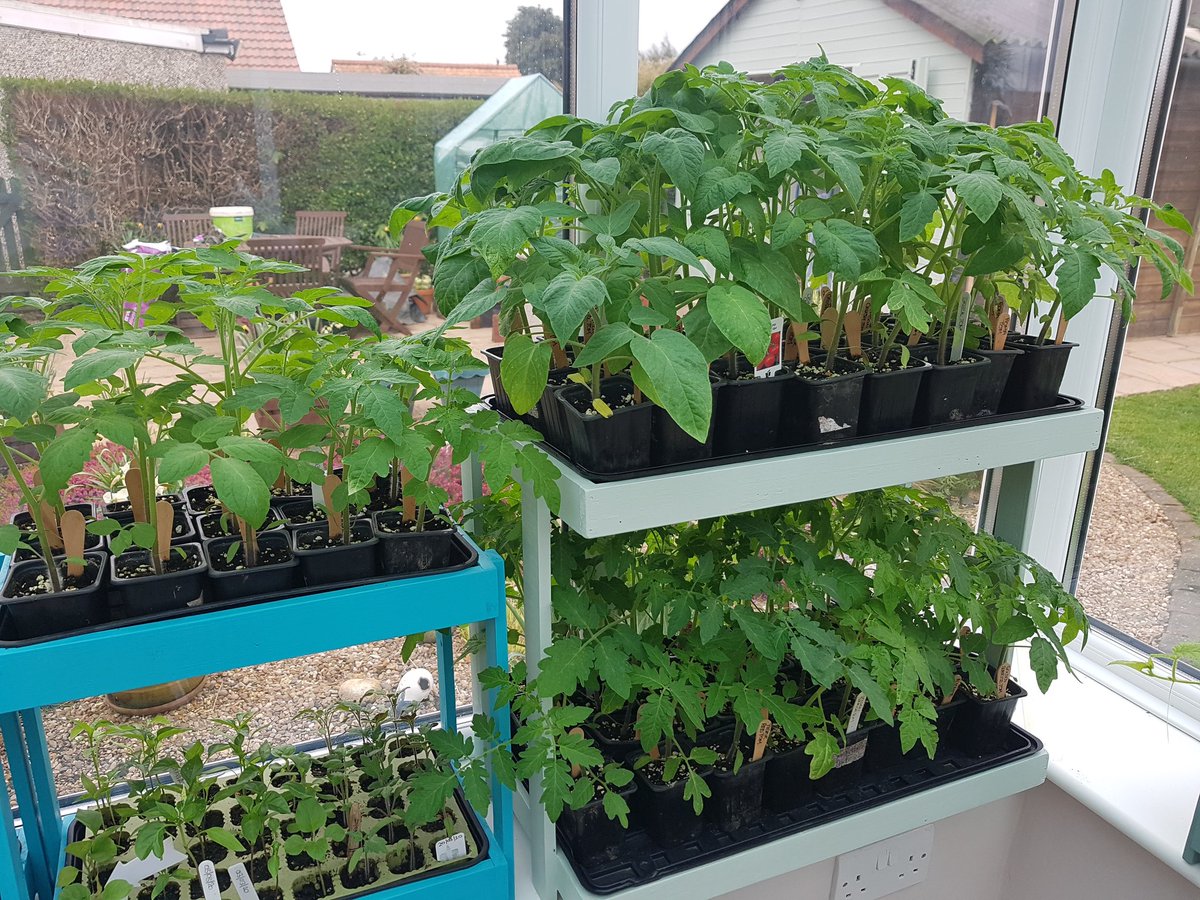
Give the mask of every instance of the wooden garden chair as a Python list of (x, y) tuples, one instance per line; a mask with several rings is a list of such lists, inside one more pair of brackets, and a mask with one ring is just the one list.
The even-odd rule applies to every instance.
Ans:
[(371, 302), (371, 311), (384, 330), (407, 334), (411, 333), (407, 323), (399, 318), (406, 301), (412, 294), (419, 267), (420, 260), (400, 248), (387, 248), (358, 245), (352, 245), (346, 249), (365, 253), (365, 259), (361, 272), (357, 275), (348, 276), (343, 280), (348, 289), (356, 295)]
[(347, 213), (342, 211), (297, 211), (295, 215), (296, 226), (296, 235), (309, 236), (319, 236), (327, 239), (325, 251), (326, 271), (335, 272), (339, 269), (342, 252), (351, 242), (345, 238), (345, 225)]
[(290, 296), (301, 290), (330, 285), (330, 275), (323, 270), (322, 264), (326, 246), (324, 238), (317, 236), (304, 236), (284, 235), (248, 239), (245, 244), (247, 251), (257, 256), (295, 263), (306, 268), (303, 272), (273, 274), (265, 287), (273, 293), (282, 297)]
[(200, 235), (208, 235), (212, 230), (212, 218), (206, 213), (169, 213), (163, 215), (163, 224), (167, 238), (174, 248), (190, 248), (195, 246), (195, 238)]

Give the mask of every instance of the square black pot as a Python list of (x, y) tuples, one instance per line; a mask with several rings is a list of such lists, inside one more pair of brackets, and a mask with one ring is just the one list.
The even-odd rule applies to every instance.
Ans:
[[(230, 528), (223, 527), (222, 520), (222, 512), (210, 512), (195, 518), (195, 525), (198, 537), (201, 543), (223, 537), (236, 537), (238, 533), (231, 517), (229, 524)], [(265, 522), (257, 531), (261, 534), (278, 529), (283, 529), (283, 521), (276, 510), (271, 509)]]
[[(103, 504), (101, 508), (101, 517), (113, 519), (124, 524), (128, 524), (135, 520), (131, 502), (127, 500)], [(186, 501), (182, 495), (173, 493), (158, 494), (156, 500), (167, 500), (177, 509), (183, 509)]]
[(1002, 398), (1017, 357), (1021, 355), (1023, 350), (1007, 347), (1003, 350), (993, 350), (985, 348), (978, 348), (973, 352), (990, 359), (990, 365), (980, 373), (979, 382), (969, 412), (969, 417), (979, 417), (995, 415), (1000, 411)]
[[(634, 769), (635, 776), (637, 807), (640, 820), (652, 838), (662, 847), (669, 848), (678, 846), (696, 838), (704, 828), (704, 818), (696, 814), (691, 799), (684, 799), (685, 779), (670, 785), (657, 785), (650, 782), (639, 769)], [(640, 755), (640, 751), (626, 763), (630, 768)]]
[(752, 762), (747, 755), (737, 772), (714, 769), (705, 778), (713, 795), (705, 801), (705, 814), (718, 829), (727, 833), (736, 831), (759, 820), (762, 816), (765, 777), (768, 760), (766, 756)]
[[(34, 524), (32, 515), (25, 510), (14, 514), (11, 519), (12, 524), (17, 525), (20, 530), (35, 533), (31, 531)], [(64, 504), (64, 511), (76, 510), (82, 513), (86, 520), (92, 521), (94, 514), (94, 504), (87, 502)]]
[(587, 402), (591, 396), (589, 389), (582, 385), (571, 384), (558, 390), (556, 398), (566, 422), (570, 446), (569, 451), (572, 460), (583, 469), (598, 474), (633, 471), (649, 466), (654, 410), (653, 404), (646, 402), (630, 406), (618, 406), (618, 400), (634, 392), (633, 380), (624, 376), (615, 376), (601, 381), (601, 398), (613, 408), (613, 415), (607, 418), (594, 413), (582, 413), (572, 401)]
[(1071, 342), (1038, 344), (1034, 336), (1024, 335), (1009, 335), (1007, 346), (1022, 350), (1022, 354), (1015, 359), (1001, 402), (1001, 412), (1017, 412), (1043, 408), (1053, 405), (1057, 400), (1071, 351), (1077, 344)]
[(377, 540), (377, 553), (380, 575), (402, 575), (446, 568), (459, 558), (455, 552), (457, 538), (456, 527), (431, 515), (427, 517), (424, 531), (398, 531), (404, 520), (403, 511), (392, 511), (374, 512), (372, 519)]
[[(827, 377), (810, 377), (795, 371), (785, 383), (781, 402), (780, 425), (780, 445), (795, 446), (841, 440), (857, 437), (863, 388), (867, 372), (861, 368), (851, 368), (851, 363), (835, 362), (834, 375)], [(814, 354), (813, 364), (824, 369), (826, 354)]]
[(766, 760), (763, 787), (763, 802), (771, 811), (782, 812), (792, 810), (809, 800), (813, 795), (814, 783), (809, 776), (811, 759), (806, 752), (806, 744), (800, 743), (793, 747), (776, 748)]
[(325, 520), (323, 511), (321, 511), (321, 518), (313, 522), (291, 522), (290, 517), (298, 515), (304, 515), (316, 509), (313, 497), (309, 496), (305, 498), (298, 498), (277, 504), (275, 507), (286, 528), (293, 531), (300, 528), (323, 523)]
[[(14, 556), (14, 562), (20, 562), (41, 560), (40, 543), (33, 534), (25, 534), (22, 539), (31, 549), (19, 549)], [(104, 540), (101, 536), (87, 532), (85, 536), (84, 548), (85, 552), (93, 551), (100, 552), (103, 548)]]
[(710, 375), (713, 395), (712, 406), (713, 414), (710, 418), (709, 428), (705, 441), (698, 441), (680, 427), (665, 409), (655, 406), (654, 411), (652, 429), (651, 452), (651, 464), (655, 466), (680, 464), (710, 458), (713, 452), (713, 441), (716, 418), (715, 414), (717, 399), (718, 379)]
[(836, 758), (834, 768), (814, 782), (815, 791), (822, 796), (828, 797), (844, 791), (856, 783), (862, 775), (869, 740), (879, 723), (872, 722), (859, 727), (846, 735), (843, 747)]
[(916, 405), (922, 382), (929, 367), (928, 362), (913, 355), (907, 368), (888, 371), (871, 371), (865, 376), (859, 422), (859, 432), (864, 435), (881, 434), (904, 430), (912, 427)]
[[(559, 824), (567, 836), (573, 856), (582, 864), (589, 866), (615, 860), (622, 849), (626, 831), (618, 820), (610, 819), (604, 811), (602, 799), (595, 799), (579, 809), (564, 808)], [(631, 806), (630, 823), (632, 828), (636, 814), (632, 808), (632, 800), (638, 789), (636, 781), (616, 792)]]
[(219, 509), (220, 505), (214, 489), (211, 485), (200, 485), (186, 489), (184, 493), (185, 507), (191, 516), (198, 516)]
[(990, 367), (990, 360), (973, 352), (965, 352), (960, 362), (943, 365), (934, 362), (936, 351), (935, 355), (926, 358), (930, 366), (921, 382), (913, 417), (913, 424), (919, 426), (935, 425), (966, 420), (970, 416), (978, 384), (982, 373)]
[(311, 586), (330, 584), (371, 578), (377, 575), (377, 548), (378, 541), (369, 519), (358, 519), (351, 523), (351, 535), (359, 539), (355, 543), (301, 550), (303, 535), (310, 533), (328, 534), (328, 521), (308, 524), (293, 530), (294, 552), (299, 559), (301, 575), (305, 584)]
[[(714, 454), (720, 456), (731, 455), (772, 449), (779, 445), (780, 415), (785, 383), (794, 376), (783, 372), (763, 378), (729, 378), (727, 359), (720, 359), (712, 364), (710, 372), (721, 380), (714, 399)], [(738, 355), (735, 374), (748, 374), (753, 369), (743, 356)]]
[[(928, 754), (919, 740), (906, 754), (902, 749), (899, 724), (888, 725), (881, 722), (871, 734), (867, 747), (865, 768), (868, 773), (893, 767), (907, 760), (916, 761), (929, 760)], [(936, 716), (935, 727), (939, 736), (934, 759), (946, 751), (947, 737), (959, 710), (966, 702), (965, 695), (959, 693), (949, 704), (935, 706)]]
[(217, 567), (223, 562), (230, 547), (236, 542), (240, 542), (240, 537), (220, 537), (206, 541), (203, 547), (209, 570), (206, 600), (211, 602), (235, 600), (255, 595), (275, 593), (289, 590), (299, 586), (299, 563), (292, 548), (290, 531), (280, 530), (258, 534), (257, 543), (260, 548), (285, 549), (288, 555), (288, 561), (234, 570), (222, 570)]
[(172, 556), (176, 558), (181, 550), (194, 565), (184, 570), (132, 577), (123, 577), (118, 574), (120, 564), (127, 563), (141, 564), (150, 561), (150, 552), (142, 549), (130, 550), (118, 556), (110, 557), (110, 577), (109, 602), (129, 617), (138, 617), (181, 609), (201, 598), (207, 581), (207, 568), (201, 546), (195, 543), (172, 547)]
[(985, 699), (966, 691), (965, 703), (959, 708), (950, 729), (950, 739), (954, 746), (969, 755), (979, 757), (992, 752), (1002, 746), (1007, 736), (1017, 702), (1028, 693), (1010, 678), (1007, 685), (1007, 695), (1002, 699)]
[(616, 762), (622, 762), (631, 756), (642, 752), (641, 742), (635, 737), (624, 739), (610, 739), (596, 727), (596, 723), (590, 723), (583, 726), (586, 734), (595, 744), (605, 759)]
[[(5, 607), (18, 639), (24, 640), (101, 625), (110, 621), (106, 587), (108, 573), (105, 553), (85, 553), (85, 576), (91, 576), (91, 581), (75, 589), (21, 597), (13, 596), (19, 584), (28, 577), (46, 573), (45, 562), (37, 560), (15, 563), (11, 566), (0, 597), (0, 605)], [(65, 576), (65, 560), (60, 567)]]

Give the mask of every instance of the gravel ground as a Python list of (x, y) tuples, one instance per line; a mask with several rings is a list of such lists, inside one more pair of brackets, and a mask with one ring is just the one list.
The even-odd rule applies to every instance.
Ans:
[[(388, 690), (394, 689), (402, 674), (410, 668), (424, 667), (437, 674), (435, 646), (420, 644), (406, 666), (401, 659), (402, 640), (391, 640), (282, 662), (246, 668), (210, 676), (192, 702), (167, 715), (174, 724), (191, 729), (188, 734), (175, 740), (175, 747), (197, 740), (212, 744), (224, 730), (211, 724), (213, 718), (230, 717), (241, 712), (255, 712), (257, 722), (265, 728), (264, 739), (281, 744), (304, 742), (318, 737), (310, 724), (293, 720), (300, 709), (332, 703), (338, 699), (338, 686), (344, 680), (357, 677), (379, 679)], [(44, 722), (59, 794), (69, 794), (82, 789), (77, 778), (84, 765), (82, 746), (67, 737), (72, 726), (78, 720), (145, 721), (118, 715), (100, 698), (91, 698), (43, 710)], [(459, 704), (469, 702), (471, 686), (469, 663), (465, 658), (456, 668), (456, 691)], [(436, 694), (424, 707), (423, 712), (436, 712)], [(462, 652), (461, 636), (456, 634), (456, 656)], [(116, 763), (117, 747), (111, 760)]]
[(1077, 595), (1090, 616), (1100, 619), (1153, 646), (1157, 646), (1163, 635), (1167, 622), (1169, 587), (1180, 557), (1180, 546), (1175, 531), (1156, 503), (1106, 459), (1103, 464)]

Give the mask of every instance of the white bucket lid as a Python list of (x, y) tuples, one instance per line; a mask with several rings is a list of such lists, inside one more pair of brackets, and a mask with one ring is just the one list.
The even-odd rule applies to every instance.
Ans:
[(228, 206), (226, 207), (211, 207), (208, 214), (212, 217), (248, 217), (253, 215), (253, 207), (245, 206)]

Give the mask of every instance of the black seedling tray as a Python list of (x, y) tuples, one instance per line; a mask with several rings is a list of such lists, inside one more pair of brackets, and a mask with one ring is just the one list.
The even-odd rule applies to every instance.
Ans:
[[(577, 465), (563, 450), (544, 441), (538, 443), (542, 448), (594, 483), (606, 483), (702, 469), (731, 463), (767, 459), (840, 447), (856, 446), (906, 437), (948, 432), (985, 424), (1010, 422), (1036, 418), (1082, 408), (1084, 401), (1061, 394), (1053, 406), (1030, 410), (984, 416), (952, 422), (838, 440), (775, 448), (768, 450), (735, 454), (717, 455), (684, 463), (649, 467), (601, 474), (592, 472)], [(504, 415), (496, 406), (494, 397), (488, 396), (483, 400), (491, 408)]]
[(300, 586), (283, 591), (248, 596), (234, 600), (205, 602), (199, 605), (146, 616), (125, 617), (91, 627), (22, 639), (15, 638), (13, 623), (6, 606), (0, 603), (0, 648), (20, 647), (120, 628), (249, 606), (257, 604), (333, 591), (456, 572), (472, 567), (478, 563), (478, 551), (455, 530), (453, 547), (459, 558), (457, 562), (441, 568), (395, 575), (386, 575), (310, 587)]
[(780, 838), (888, 803), (892, 801), (1036, 754), (1043, 748), (1040, 740), (1014, 725), (1000, 752), (976, 759), (947, 746), (935, 759), (904, 760), (895, 766), (866, 775), (848, 790), (830, 797), (815, 795), (793, 810), (783, 813), (764, 812), (762, 819), (728, 835), (707, 822), (698, 839), (664, 850), (640, 827), (629, 828), (614, 860), (584, 867), (575, 857), (569, 835), (561, 827), (557, 829), (559, 847), (563, 850), (584, 887), (592, 893), (605, 895), (650, 883), (657, 879), (742, 852)]

